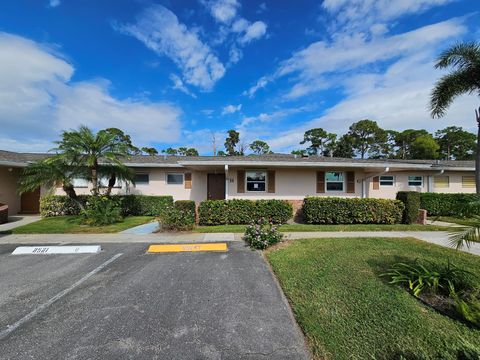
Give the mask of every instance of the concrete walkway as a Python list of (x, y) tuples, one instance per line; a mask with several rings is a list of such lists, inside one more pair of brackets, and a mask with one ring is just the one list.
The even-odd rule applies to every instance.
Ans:
[(228, 242), (236, 241), (235, 237), (233, 233), (165, 233), (143, 234), (135, 234), (118, 233), (114, 234), (22, 234), (0, 235), (0, 244), (71, 244), (69, 243), (80, 244), (115, 243), (173, 243)]
[[(110, 243), (188, 243), (215, 242), (237, 242), (242, 241), (243, 233), (182, 233), (127, 234), (123, 233), (113, 234), (38, 234), (0, 235), (0, 244), (87, 244)], [(444, 247), (451, 248), (449, 244), (449, 233), (441, 231), (354, 231), (350, 232), (284, 232), (285, 240), (309, 239), (314, 238), (377, 237), (392, 238), (411, 237)], [(469, 248), (460, 249), (462, 251), (480, 256), (480, 244), (474, 244)]]
[(9, 218), (9, 222), (4, 224), (0, 224), (0, 232), (4, 231), (8, 231), (13, 229), (19, 227), (35, 222), (40, 220), (42, 218), (38, 215), (16, 215), (14, 216), (10, 216)]

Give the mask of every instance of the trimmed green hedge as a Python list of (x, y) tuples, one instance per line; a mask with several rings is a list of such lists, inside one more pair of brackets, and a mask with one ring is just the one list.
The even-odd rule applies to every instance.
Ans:
[(304, 199), (302, 210), (305, 222), (311, 224), (395, 224), (401, 222), (404, 206), (402, 202), (397, 200), (376, 199), (368, 198), (364, 199), (356, 198), (316, 197), (308, 197)]
[(440, 193), (421, 193), (421, 208), (427, 210), (427, 216), (462, 216), (467, 210), (469, 204), (476, 201), (480, 201), (480, 197), (476, 194), (450, 193), (452, 194)]
[(413, 191), (399, 191), (397, 194), (396, 199), (402, 201), (405, 206), (402, 219), (402, 223), (407, 224), (414, 224), (417, 220), (421, 202), (420, 197), (421, 193)]
[(194, 223), (196, 222), (196, 205), (195, 201), (191, 200), (177, 200), (179, 201), (175, 201), (174, 206), (177, 210), (183, 211), (190, 220)]
[(246, 224), (259, 219), (263, 218), (274, 223), (279, 224), (284, 223), (293, 217), (293, 208), (291, 204), (282, 200), (259, 200), (255, 201), (240, 199), (234, 199), (232, 200), (206, 200), (201, 203), (198, 210), (199, 220), (200, 225)]
[[(116, 198), (120, 200), (123, 216), (158, 216), (167, 208), (173, 205), (173, 196), (156, 196), (134, 195), (116, 195), (111, 198)], [(77, 202), (66, 196), (60, 195), (49, 195), (41, 198), (40, 203), (40, 212), (43, 217), (49, 217), (67, 215), (78, 215), (80, 212), (80, 208)], [(84, 205), (91, 195), (80, 195), (77, 201)]]

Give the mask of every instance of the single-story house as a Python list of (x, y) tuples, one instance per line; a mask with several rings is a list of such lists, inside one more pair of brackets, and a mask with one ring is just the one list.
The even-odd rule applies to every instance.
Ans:
[[(135, 185), (121, 182), (114, 188), (113, 194), (171, 195), (177, 200), (193, 200), (197, 203), (207, 199), (287, 199), (297, 206), (307, 196), (365, 197), (394, 199), (397, 192), (403, 190), (444, 193), (475, 193), (474, 161), (410, 160), (386, 159), (350, 159), (313, 156), (305, 157), (286, 154), (268, 154), (270, 155), (221, 157), (217, 156), (182, 157), (176, 156), (132, 156), (124, 162), (136, 173)], [(23, 169), (30, 162), (47, 157), (47, 154), (18, 153), (0, 150), (0, 203), (9, 204), (10, 213), (34, 213), (39, 211), (39, 200), (41, 195), (49, 193), (64, 194), (61, 188), (51, 189), (42, 188), (34, 192), (18, 195), (17, 190), (17, 183)], [(77, 194), (90, 194), (89, 182), (79, 179), (74, 182)]]

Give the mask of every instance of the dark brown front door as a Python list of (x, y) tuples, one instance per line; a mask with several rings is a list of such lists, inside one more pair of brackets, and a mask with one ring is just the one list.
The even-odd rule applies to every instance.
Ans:
[(37, 189), (37, 190), (30, 192), (23, 193), (21, 196), (21, 213), (30, 214), (35, 214), (39, 213), (40, 207), (40, 188)]
[(207, 185), (207, 196), (209, 200), (218, 200), (225, 199), (225, 174), (208, 174)]

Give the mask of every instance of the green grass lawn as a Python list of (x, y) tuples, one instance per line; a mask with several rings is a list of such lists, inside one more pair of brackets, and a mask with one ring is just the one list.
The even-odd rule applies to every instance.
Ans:
[(384, 272), (395, 262), (418, 258), (441, 262), (450, 259), (455, 265), (466, 268), (480, 276), (480, 257), (459, 252), (409, 238), (403, 239), (369, 238), (331, 238), (293, 241), (267, 251), (266, 255), (291, 305), (297, 320), (304, 333), (316, 359), (399, 359), (401, 354), (412, 352), (416, 354), (425, 354), (429, 357), (415, 357), (415, 359), (457, 359), (453, 354), (463, 341), (480, 346), (480, 330), (473, 329), (458, 321), (449, 318), (424, 305), (405, 290), (387, 283), (379, 274)]
[[(449, 229), (447, 227), (432, 225), (427, 225), (413, 224), (409, 225), (403, 224), (386, 225), (380, 224), (362, 224), (340, 225), (322, 225), (300, 224), (287, 224), (280, 226), (279, 230), (283, 232), (304, 232), (327, 231), (445, 231)], [(220, 225), (216, 226), (197, 226), (194, 231), (202, 233), (214, 233), (223, 232), (244, 233), (246, 225)]]
[(122, 222), (100, 227), (92, 227), (80, 224), (79, 217), (77, 216), (61, 216), (55, 217), (44, 218), (36, 222), (20, 227), (13, 229), (8, 233), (19, 234), (54, 234), (59, 233), (63, 234), (70, 233), (116, 233), (151, 221), (154, 217), (142, 216), (133, 216), (124, 218)]

